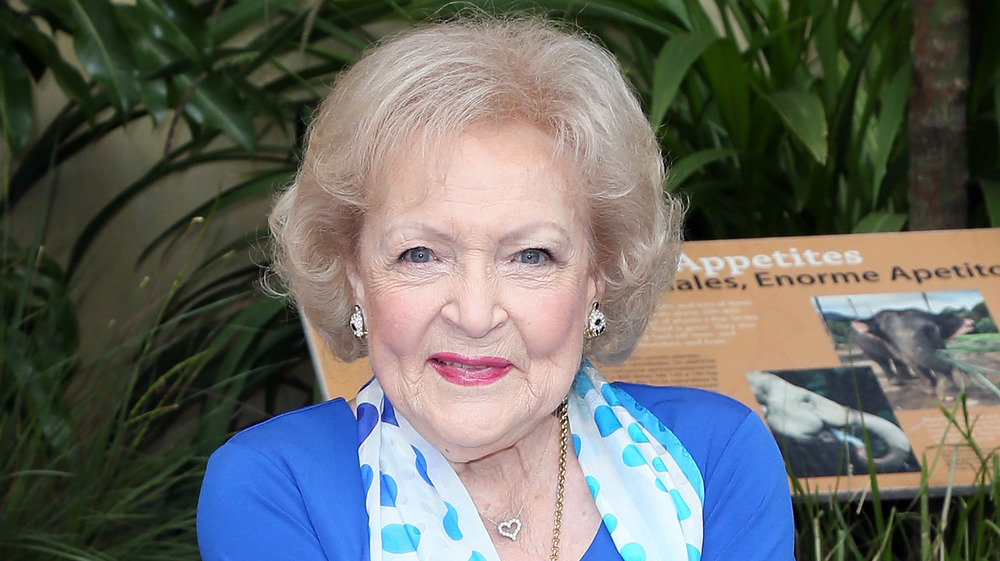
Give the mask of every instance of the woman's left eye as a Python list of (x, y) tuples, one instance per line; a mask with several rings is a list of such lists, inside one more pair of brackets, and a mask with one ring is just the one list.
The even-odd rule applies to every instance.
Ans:
[(433, 254), (431, 250), (425, 247), (420, 246), (418, 247), (410, 248), (403, 252), (399, 257), (399, 261), (406, 261), (414, 263), (427, 263), (433, 258)]
[(547, 250), (536, 248), (530, 248), (518, 252), (516, 259), (519, 263), (533, 265), (540, 264), (550, 259), (551, 256)]

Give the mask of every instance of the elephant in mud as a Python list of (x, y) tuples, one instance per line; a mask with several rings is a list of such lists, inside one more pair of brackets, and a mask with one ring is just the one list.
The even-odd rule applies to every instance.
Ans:
[(764, 418), (774, 434), (793, 472), (798, 476), (838, 475), (846, 472), (845, 462), (855, 472), (868, 472), (868, 454), (862, 436), (867, 432), (873, 453), (871, 460), (877, 473), (913, 471), (916, 462), (906, 435), (898, 425), (877, 415), (861, 411), (841, 404), (807, 389), (793, 384), (770, 372), (758, 371), (746, 374), (750, 385), (761, 407)]
[(952, 365), (939, 357), (936, 352), (945, 348), (949, 339), (974, 330), (974, 325), (971, 319), (949, 314), (935, 314), (915, 309), (901, 310), (884, 310), (867, 319), (851, 320), (851, 343), (865, 355), (877, 363), (891, 383), (898, 385), (905, 383), (906, 379), (920, 377), (926, 380), (940, 399), (945, 399), (947, 391), (955, 387)]

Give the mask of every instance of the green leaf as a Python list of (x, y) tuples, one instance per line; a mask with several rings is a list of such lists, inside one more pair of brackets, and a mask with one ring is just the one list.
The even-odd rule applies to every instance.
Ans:
[(691, 66), (711, 43), (717, 39), (713, 34), (697, 32), (676, 34), (666, 42), (656, 60), (653, 75), (652, 104), (650, 120), (654, 130), (659, 128), (669, 107), (672, 102), (681, 83), (687, 74)]
[(12, 154), (17, 154), (30, 142), (33, 124), (32, 82), (29, 73), (8, 42), (0, 40), (0, 123), (4, 142)]
[(284, 9), (294, 5), (295, 0), (262, 0), (249, 2), (235, 2), (207, 23), (212, 44), (221, 45), (236, 36), (250, 29), (269, 24), (270, 19)]
[[(194, 136), (198, 135), (197, 129), (204, 125), (216, 128), (226, 133), (245, 150), (253, 150), (256, 135), (249, 109), (240, 94), (241, 88), (234, 84), (224, 72), (216, 71), (202, 74), (198, 79), (173, 68), (184, 66), (184, 60), (177, 61), (177, 51), (162, 41), (144, 41), (141, 35), (146, 30), (132, 17), (128, 29), (135, 44), (136, 57), (141, 66), (145, 78), (142, 92), (154, 120), (163, 119), (169, 104), (168, 88), (160, 73), (165, 73), (179, 91), (183, 106), (176, 108), (183, 111)], [(137, 13), (126, 6), (121, 8), (124, 13)]]
[(886, 174), (888, 162), (896, 138), (902, 134), (902, 126), (909, 97), (912, 73), (911, 68), (907, 66), (897, 71), (880, 97), (881, 103), (881, 112), (873, 128), (873, 133), (869, 145), (869, 155), (873, 166), (872, 197), (873, 203), (878, 203), (882, 180)]
[(825, 164), (827, 155), (827, 126), (826, 117), (822, 103), (818, 95), (810, 91), (789, 89), (768, 94), (765, 96), (794, 135), (809, 151), (819, 164)]
[[(1000, 83), (995, 86), (994, 93), (994, 116), (997, 126), (996, 126), (998, 133), (1000, 133)], [(1000, 134), (998, 135), (998, 141), (1000, 141)]]
[(145, 247), (138, 260), (140, 262), (147, 258), (153, 250), (167, 240), (172, 238), (175, 243), (188, 227), (197, 221), (206, 219), (223, 209), (236, 205), (245, 200), (259, 197), (273, 191), (276, 186), (287, 184), (294, 176), (294, 170), (278, 168), (262, 172), (241, 183), (228, 188), (213, 199), (209, 200), (195, 208), (164, 230), (152, 241)]
[(81, 64), (91, 77), (103, 87), (120, 116), (124, 116), (129, 114), (137, 103), (139, 95), (137, 84), (139, 75), (132, 53), (131, 47), (124, 32), (118, 23), (115, 6), (108, 0), (59, 0), (64, 2), (68, 9), (69, 22), (74, 28), (74, 47)]
[(690, 154), (680, 159), (670, 168), (668, 176), (667, 191), (672, 192), (676, 192), (690, 175), (712, 162), (735, 156), (739, 153), (736, 150), (728, 148), (711, 148)]
[[(196, 67), (202, 70), (208, 70), (201, 48), (193, 42), (197, 38), (201, 38), (202, 43), (207, 35), (207, 30), (203, 21), (195, 23), (191, 22), (191, 16), (181, 16), (179, 10), (171, 9), (165, 0), (137, 0), (138, 12), (141, 16), (143, 25), (148, 34), (148, 39), (161, 43), (168, 44), (173, 47)], [(171, 17), (172, 15), (176, 17), (183, 17), (192, 28), (184, 31)]]
[(863, 217), (854, 228), (853, 233), (894, 232), (901, 231), (907, 220), (907, 215), (898, 213), (886, 212), (879, 211), (870, 213)]
[(1000, 227), (1000, 181), (994, 180), (981, 179), (979, 182), (983, 193), (988, 216), (993, 227)]
[(220, 73), (213, 73), (200, 82), (194, 84), (189, 103), (183, 108), (187, 116), (196, 122), (213, 126), (223, 131), (248, 152), (253, 150), (256, 136), (251, 115), (233, 83)]
[(733, 40), (729, 38), (715, 42), (706, 49), (701, 59), (716, 104), (729, 133), (730, 141), (741, 151), (747, 147), (750, 125), (750, 89), (746, 66)]
[(166, 78), (155, 75), (170, 62), (170, 55), (162, 42), (147, 40), (148, 33), (140, 24), (142, 19), (138, 14), (137, 8), (133, 6), (121, 6), (120, 9), (125, 23), (123, 27), (133, 48), (133, 52), (141, 77), (139, 82), (140, 94), (144, 105), (154, 123), (160, 123), (166, 118), (170, 109), (168, 94), (168, 87)]
[(52, 73), (65, 94), (85, 111), (89, 119), (94, 117), (94, 104), (88, 87), (85, 81), (78, 71), (64, 59), (50, 36), (43, 33), (39, 30), (33, 20), (11, 10), (3, 9), (3, 15), (0, 19), (0, 28), (6, 29), (10, 36), (20, 41), (30, 50), (32, 54), (40, 59)]

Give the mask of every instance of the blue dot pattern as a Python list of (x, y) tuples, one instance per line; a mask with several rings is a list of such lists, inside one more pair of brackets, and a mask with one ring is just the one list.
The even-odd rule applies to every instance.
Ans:
[[(574, 437), (582, 442), (578, 456), (581, 467), (588, 475), (587, 482), (604, 522), (622, 558), (627, 561), (663, 560), (678, 561), (699, 561), (703, 531), (702, 512), (704, 485), (699, 468), (678, 439), (651, 413), (623, 391), (604, 381), (585, 359), (574, 383), (570, 403), (571, 421)], [(593, 424), (574, 422), (576, 418), (592, 415)], [(619, 497), (630, 497), (628, 501), (619, 501)], [(648, 513), (659, 513), (654, 518)]]
[(620, 553), (624, 561), (645, 561), (647, 557), (645, 549), (637, 543), (632, 542), (627, 544), (626, 544), (620, 549)]
[(642, 430), (641, 426), (634, 422), (630, 424), (627, 429), (630, 437), (635, 442), (639, 443), (643, 442), (647, 442), (650, 440), (648, 438)]
[(622, 427), (620, 422), (610, 407), (601, 405), (597, 408), (594, 414), (594, 420), (602, 437), (607, 437)]
[(359, 442), (363, 442), (368, 436), (377, 424), (379, 415), (375, 406), (370, 403), (362, 403), (357, 406), (357, 416), (359, 435)]
[(684, 520), (691, 516), (691, 511), (681, 495), (676, 489), (671, 489), (669, 492), (676, 506), (678, 519)]
[(373, 470), (370, 465), (366, 464), (362, 464), (360, 468), (363, 486), (365, 494), (367, 495), (371, 485), (374, 475)]
[(410, 445), (415, 455), (415, 467), (418, 473), (427, 484), (433, 486), (433, 484), (427, 473), (427, 465), (426, 460), (420, 450), (414, 446)]
[(385, 399), (384, 403), (384, 407), (381, 418), (382, 422), (390, 424), (398, 427), (398, 422), (395, 415), (394, 409), (389, 401)]
[(596, 499), (599, 493), (600, 489), (600, 484), (598, 480), (592, 476), (586, 476), (586, 481), (588, 485), (591, 494), (594, 499)]
[(638, 448), (633, 444), (628, 444), (622, 452), (622, 458), (623, 462), (626, 466), (633, 467), (644, 466), (646, 462)]
[(394, 479), (389, 475), (382, 473), (380, 476), (382, 480), (380, 499), (380, 504), (383, 506), (396, 506), (397, 487)]
[(390, 524), (383, 527), (381, 531), (382, 549), (390, 553), (399, 554), (416, 551), (420, 540), (420, 531), (414, 526), (407, 524)]
[(463, 536), (458, 524), (458, 514), (455, 508), (450, 503), (446, 502), (443, 504), (445, 504), (447, 511), (442, 522), (445, 531), (450, 538), (454, 540), (461, 540)]
[[(703, 484), (699, 470), (683, 446), (667, 428), (626, 393), (608, 383), (584, 359), (568, 400), (574, 448), (599, 513), (624, 561), (701, 561)], [(500, 561), (488, 532), (464, 486), (444, 457), (415, 431), (405, 418), (395, 412), (375, 378), (358, 393), (357, 408), (360, 463), (370, 527), (369, 537), (372, 559), (426, 561), (445, 558), (473, 561)]]

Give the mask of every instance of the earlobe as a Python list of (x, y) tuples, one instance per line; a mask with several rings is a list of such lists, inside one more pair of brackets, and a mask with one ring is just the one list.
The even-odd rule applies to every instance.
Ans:
[(345, 262), (345, 269), (352, 292), (355, 303), (359, 304), (365, 302), (364, 293), (364, 285), (361, 279), (357, 264), (352, 262)]
[(603, 301), (605, 294), (605, 290), (606, 284), (603, 277), (596, 273), (591, 273), (588, 285), (588, 291), (589, 301), (594, 302)]

